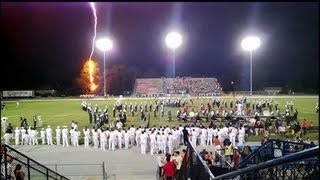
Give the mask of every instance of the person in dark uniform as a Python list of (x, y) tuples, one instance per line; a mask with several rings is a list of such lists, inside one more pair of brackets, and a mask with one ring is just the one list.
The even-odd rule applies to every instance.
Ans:
[(117, 108), (113, 107), (113, 117), (115, 117), (116, 113), (116, 109)]
[(125, 111), (123, 114), (123, 122), (124, 122), (123, 124), (124, 126), (127, 121), (127, 116)]
[(187, 146), (188, 138), (189, 134), (187, 129), (186, 128), (185, 126), (184, 129), (182, 131), (183, 135), (184, 145)]
[(169, 110), (168, 113), (168, 118), (170, 122), (172, 119), (171, 110)]
[(94, 111), (93, 113), (93, 123), (96, 124), (97, 116), (97, 115)]
[(36, 129), (37, 125), (37, 120), (38, 118), (36, 114), (35, 114), (33, 118), (34, 129)]
[(150, 104), (149, 107), (149, 111), (152, 112), (152, 104)]
[(142, 122), (145, 118), (145, 114), (142, 110), (141, 115), (141, 120)]
[(156, 113), (157, 115), (156, 108), (153, 109), (154, 117), (158, 117), (157, 116)]
[(88, 109), (89, 121), (90, 124), (92, 124), (93, 120), (93, 116), (92, 118), (93, 115), (90, 109)]
[(145, 104), (144, 107), (145, 112), (148, 112), (147, 104)]
[(298, 112), (296, 108), (293, 116), (293, 120), (295, 121), (298, 120), (297, 115), (298, 117)]
[(137, 109), (137, 104), (135, 104), (134, 107), (134, 111), (137, 112), (138, 108)]

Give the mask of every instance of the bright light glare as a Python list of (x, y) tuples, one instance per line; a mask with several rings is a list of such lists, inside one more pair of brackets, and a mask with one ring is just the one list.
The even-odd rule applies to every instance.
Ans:
[(182, 35), (180, 33), (176, 32), (171, 32), (167, 34), (165, 40), (166, 45), (170, 48), (173, 49), (175, 49), (179, 47), (182, 43)]
[(96, 42), (96, 47), (100, 50), (104, 52), (111, 50), (113, 47), (113, 43), (111, 39), (107, 38), (100, 38), (102, 39), (98, 39)]
[(256, 36), (247, 36), (249, 37), (244, 38), (241, 43), (241, 46), (243, 50), (248, 51), (253, 51), (259, 48), (261, 44), (260, 38)]

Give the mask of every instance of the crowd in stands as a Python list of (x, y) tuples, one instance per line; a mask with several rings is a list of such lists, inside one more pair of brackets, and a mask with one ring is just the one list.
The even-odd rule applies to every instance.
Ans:
[(219, 96), (223, 94), (222, 89), (216, 78), (201, 78), (181, 77), (176, 78), (146, 79), (137, 79), (136, 82), (135, 94), (138, 96), (146, 96), (148, 95), (153, 97), (162, 94), (189, 94), (193, 96)]
[(93, 94), (84, 94), (80, 95), (80, 98), (94, 98), (96, 96)]
[[(26, 175), (22, 168), (21, 164), (17, 163), (13, 163), (13, 159), (11, 156), (7, 156), (5, 157), (3, 152), (4, 150), (3, 146), (1, 146), (1, 153), (0, 151), (1, 157), (1, 180), (6, 180), (10, 179), (15, 180), (22, 180), (24, 179)], [(7, 166), (7, 169), (5, 169), (5, 166)], [(7, 177), (6, 175), (7, 172)]]
[(161, 93), (161, 86), (162, 82), (161, 79), (157, 78), (151, 78), (149, 79), (137, 79), (135, 83), (135, 87), (134, 91), (136, 95), (136, 96), (140, 97), (147, 96), (147, 95), (152, 97), (157, 96)]

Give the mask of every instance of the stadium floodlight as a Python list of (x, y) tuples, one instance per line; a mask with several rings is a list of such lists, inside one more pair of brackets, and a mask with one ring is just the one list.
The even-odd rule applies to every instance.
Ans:
[(113, 41), (109, 38), (105, 37), (107, 38), (102, 38), (97, 40), (96, 43), (96, 47), (104, 53), (104, 69), (103, 73), (104, 87), (104, 97), (106, 97), (106, 81), (105, 77), (106, 79), (105, 67), (106, 63), (105, 62), (106, 56), (106, 52), (111, 50), (113, 47)]
[(100, 38), (102, 39), (98, 39), (96, 42), (96, 47), (103, 52), (110, 51), (113, 47), (113, 43), (111, 39), (109, 38)]
[(181, 46), (182, 42), (182, 35), (179, 33), (175, 31), (172, 31), (168, 33), (165, 38), (165, 42), (167, 47), (171, 49), (172, 49), (172, 58), (173, 60), (172, 59), (173, 67), (173, 78), (175, 78), (175, 50), (179, 47)]
[(241, 46), (244, 51), (249, 51), (250, 53), (250, 95), (252, 95), (252, 63), (253, 55), (253, 51), (257, 50), (260, 46), (261, 45), (261, 41), (259, 37), (255, 36), (248, 36), (243, 39), (241, 43)]

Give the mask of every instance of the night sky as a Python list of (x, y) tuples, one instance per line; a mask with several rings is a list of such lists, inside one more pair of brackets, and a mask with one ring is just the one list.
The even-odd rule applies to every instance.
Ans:
[[(194, 3), (167, 3), (96, 3), (98, 20), (97, 38), (107, 33), (115, 39), (115, 48), (107, 57), (107, 66), (114, 64), (122, 65), (127, 68), (134, 67), (137, 71), (137, 77), (154, 77), (171, 76), (170, 51), (165, 47), (164, 42), (165, 33), (172, 28), (178, 29), (183, 35), (184, 41), (181, 47), (176, 51), (176, 76), (211, 77), (216, 77), (224, 89), (230, 89), (230, 82), (234, 80), (236, 90), (249, 90), (249, 53), (241, 50), (240, 43), (242, 37), (253, 33), (261, 37), (262, 45), (253, 55), (253, 89), (261, 89), (266, 86), (287, 86), (297, 91), (318, 90), (319, 42), (319, 8), (318, 3)], [(45, 89), (59, 87), (71, 88), (75, 86), (75, 79), (79, 76), (82, 65), (88, 58), (91, 51), (93, 32), (93, 17), (89, 3), (1, 3), (1, 36), (2, 40), (1, 65), (1, 90), (36, 89)], [(92, 59), (102, 64), (104, 55), (96, 48)]]

